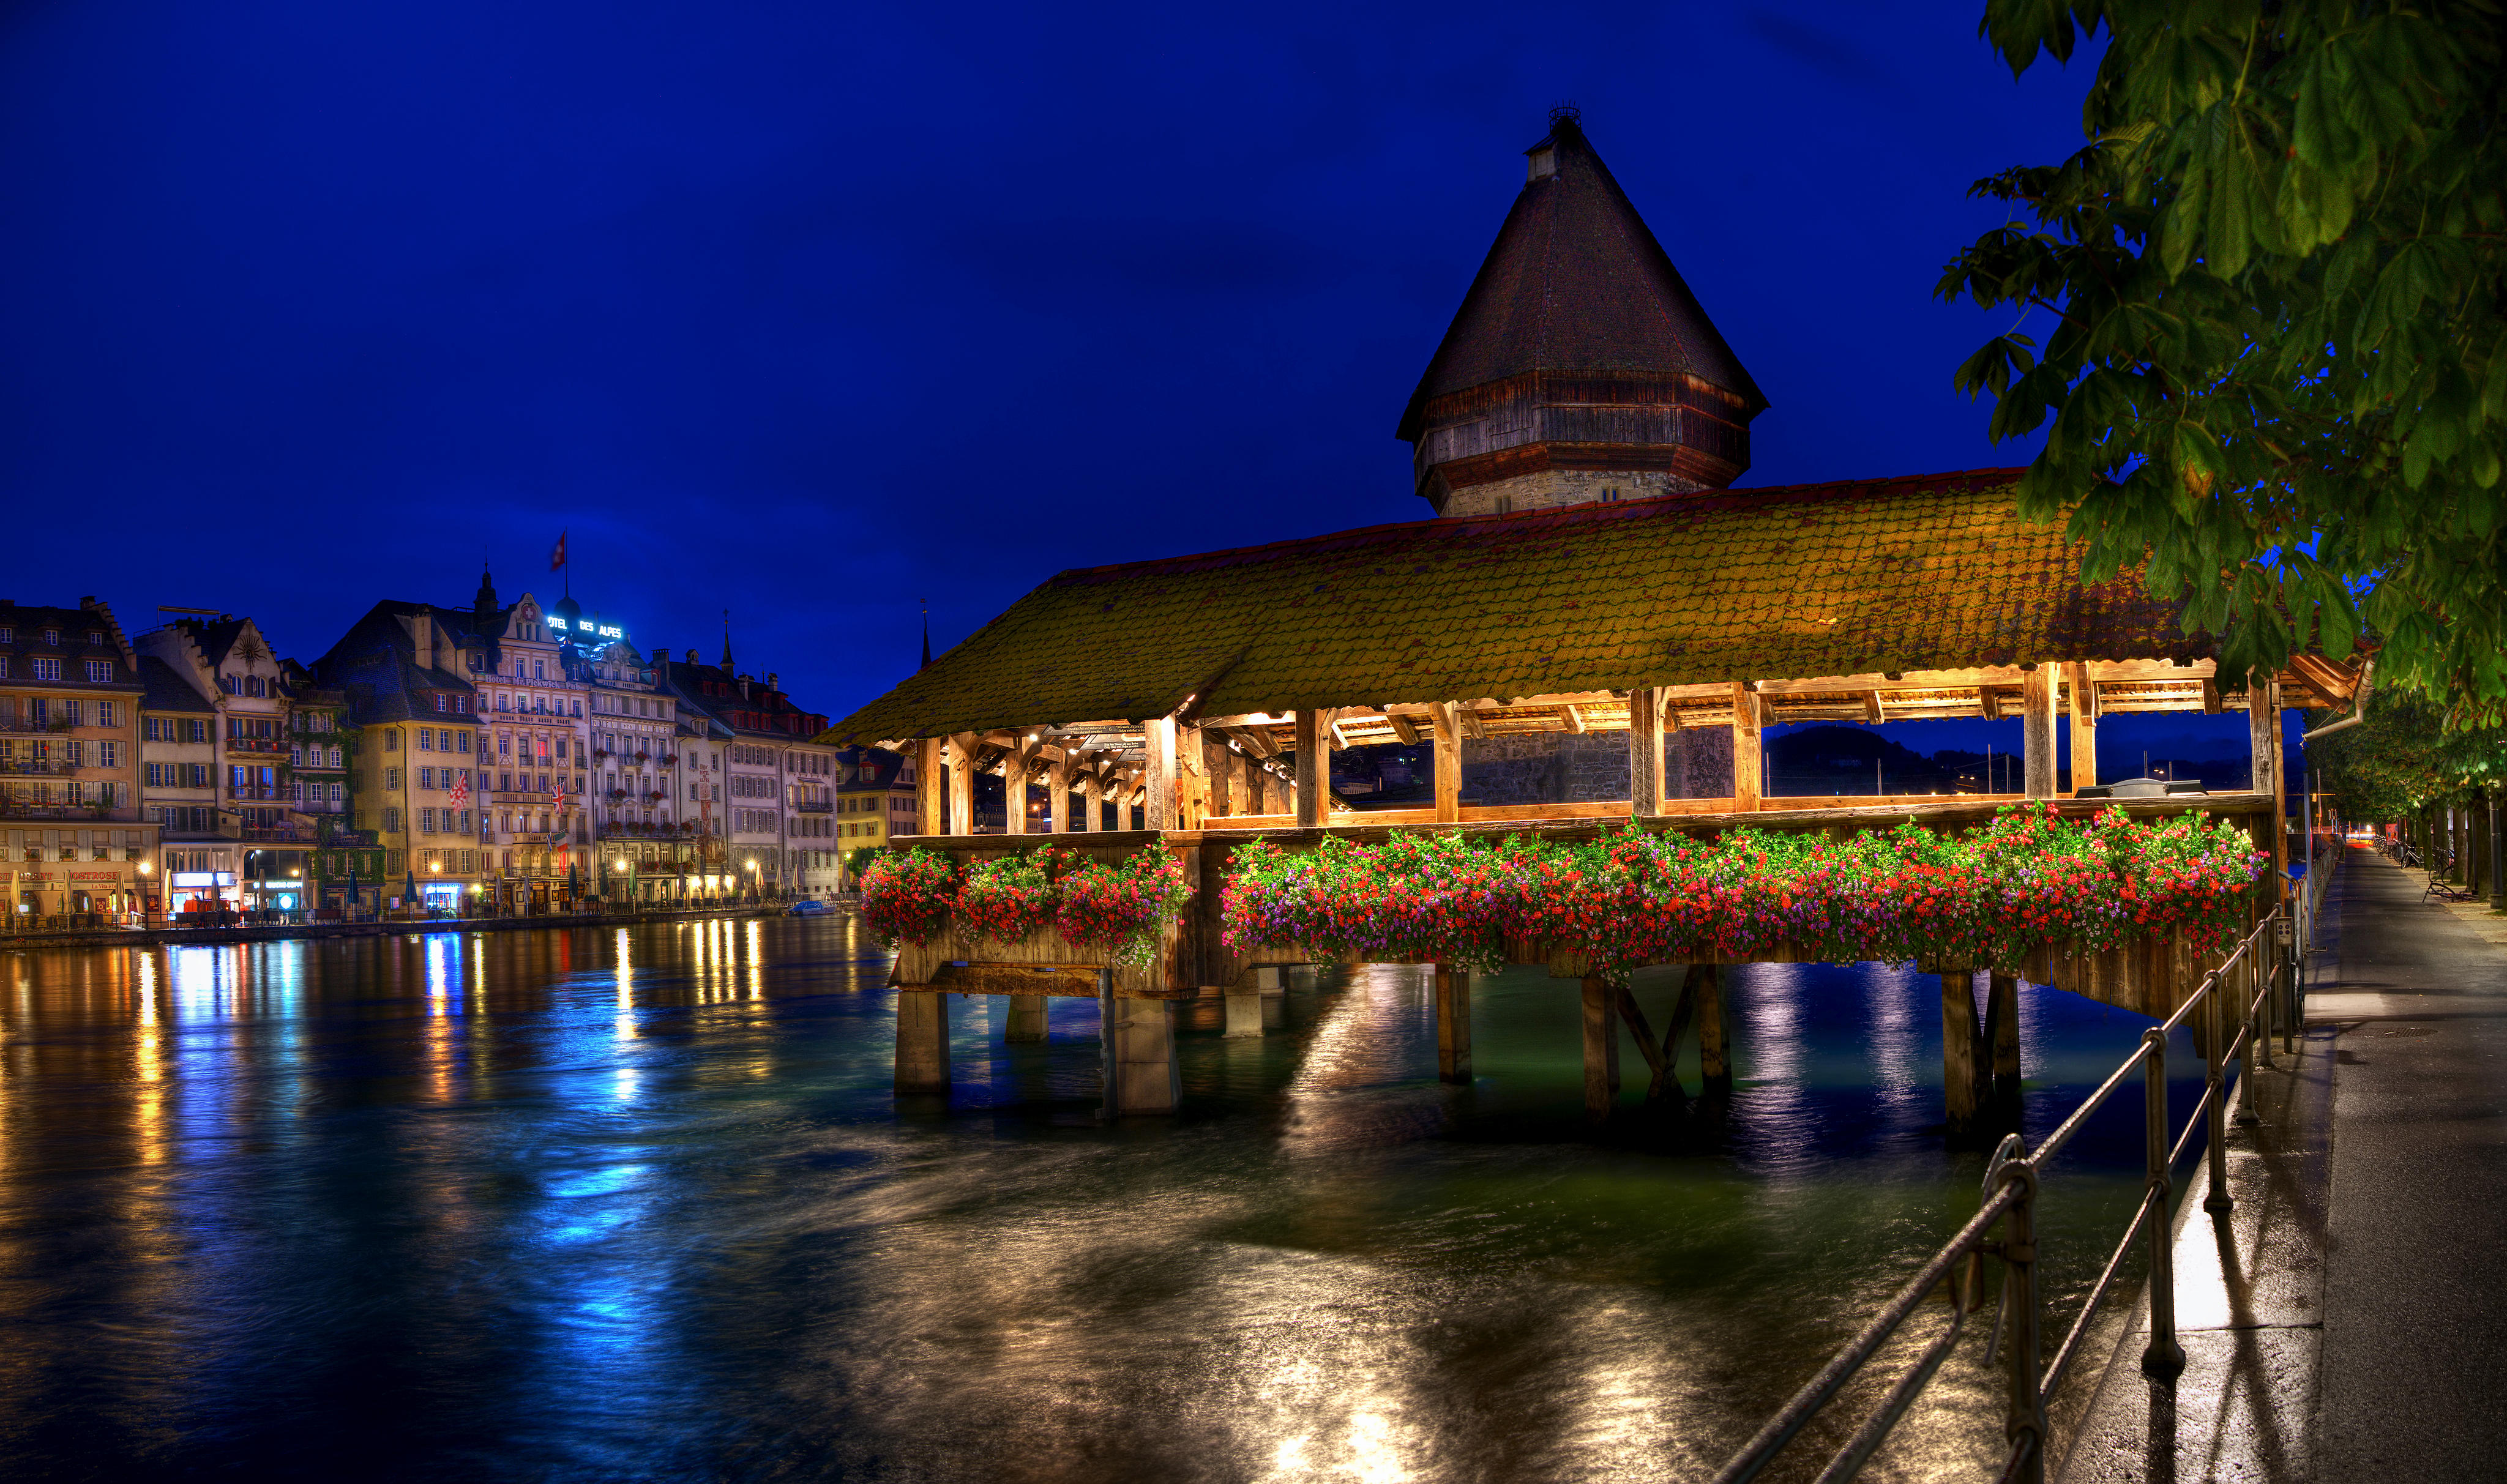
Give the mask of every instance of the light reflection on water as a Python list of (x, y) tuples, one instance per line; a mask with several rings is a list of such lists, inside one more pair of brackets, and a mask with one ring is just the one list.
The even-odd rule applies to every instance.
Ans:
[[(1187, 1006), (1179, 1024), (1185, 1115), (1101, 1127), (1094, 1002), (1054, 1000), (1048, 1046), (1005, 1046), (1006, 1001), (949, 999), (959, 1087), (948, 1111), (898, 1109), (890, 1095), (893, 995), (857, 921), (845, 918), (0, 957), (0, 1454), (18, 1476), (221, 1469), (391, 1478), (1671, 1479), (1706, 1474), (1974, 1206), (1982, 1158), (1941, 1148), (1938, 981), (1895, 969), (1762, 965), (1726, 971), (1738, 1083), (1727, 1104), (1649, 1116), (1644, 1061), (1622, 1045), (1624, 1118), (1598, 1139), (1582, 1125), (1577, 988), (1521, 970), (1475, 987), (1473, 1086), (1436, 1083), (1432, 996), (1420, 970), (1385, 966), (1289, 995), (1270, 1035), (1225, 1039), (1217, 1004)], [(2137, 1018), (2033, 989), (2022, 993), (2028, 1128), (2039, 1134), (2138, 1037)], [(2049, 1205), (2055, 1280), (2077, 1288), (2139, 1190), (2135, 1125), (2093, 1126)], [(1997, 1430), (1922, 1416), (1878, 1478), (1984, 1459)], [(1953, 1364), (1945, 1390), (1992, 1415), (1991, 1381)], [(1633, 989), (1659, 1028), (1677, 980), (1648, 970)]]

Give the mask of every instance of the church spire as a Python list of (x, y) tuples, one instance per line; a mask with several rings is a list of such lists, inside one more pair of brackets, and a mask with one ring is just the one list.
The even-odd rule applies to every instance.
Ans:
[(723, 640), (720, 667), (726, 676), (733, 674), (735, 670), (729, 632), (728, 609), (723, 611)]
[(1415, 489), (1445, 515), (1479, 515), (1724, 488), (1749, 467), (1748, 424), (1767, 402), (1594, 150), (1572, 106), (1551, 110), (1549, 132), (1527, 151), (1526, 181), (1403, 414), (1396, 435), (1414, 445)]
[(474, 598), (474, 611), (484, 616), (494, 611), (499, 607), (490, 573), (483, 560), (483, 569), (481, 582)]

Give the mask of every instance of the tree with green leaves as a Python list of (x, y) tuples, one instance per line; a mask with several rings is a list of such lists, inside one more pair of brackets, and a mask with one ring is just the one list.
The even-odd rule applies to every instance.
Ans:
[(2342, 817), (2368, 823), (2406, 820), (2431, 807), (2463, 804), (2477, 791), (2494, 791), (2507, 781), (2507, 733), (2491, 726), (2446, 732), (2441, 704), (2419, 694), (2381, 692), (2373, 694), (2366, 718), (2360, 725), (2305, 744), (2312, 787), (2330, 793)]
[(2015, 310), (2016, 323), (1958, 368), (1958, 387), (1994, 396), (1993, 436), (2048, 432), (2018, 489), (2023, 509), (2043, 520), (2067, 517), (2093, 581), (2137, 569), (2153, 594), (2184, 601), (2186, 626), (2219, 635), (2224, 672), (2279, 664), (2295, 646), (2345, 657), (2362, 636), (2381, 645), (2378, 681), (2445, 699), (2457, 726), (2507, 715), (2507, 232), (2501, 11), (2496, 1), (1988, 0), (1982, 29), (2017, 74), (2045, 55), (2061, 62), (2102, 27), (2107, 41), (2083, 111), (2088, 145), (2060, 163), (2017, 167), (1977, 183), (1975, 194), (2010, 202), (2014, 219), (1969, 245), (1946, 270), (1939, 292)]

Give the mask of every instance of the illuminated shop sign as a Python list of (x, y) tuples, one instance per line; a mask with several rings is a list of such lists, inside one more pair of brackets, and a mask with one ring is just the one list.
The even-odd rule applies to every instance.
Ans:
[[(585, 634), (610, 638), (623, 638), (623, 628), (616, 626), (598, 625), (590, 621), (578, 621), (573, 627), (574, 632)], [(552, 629), (563, 631), (569, 627), (566, 621), (552, 617), (547, 621)]]

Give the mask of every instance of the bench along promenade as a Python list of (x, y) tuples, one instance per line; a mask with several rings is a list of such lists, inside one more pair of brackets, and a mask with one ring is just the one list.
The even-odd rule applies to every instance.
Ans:
[[(1813, 838), (1868, 867), (1873, 837), (1913, 825), (1965, 864), (1959, 898), (1969, 915), (2017, 859), (2005, 806), (2028, 805), (2049, 833), (2075, 842), (2116, 812), (2150, 834), (2173, 820), (2241, 832), (2252, 856), (2234, 914), (2248, 928), (2280, 905), (2290, 846), (2280, 785), (2282, 710), (2355, 705), (2367, 667), (2349, 656), (2300, 655), (2275, 674), (2230, 675), (2135, 575), (2085, 585), (2075, 547), (2012, 514), (2011, 471), (1713, 493), (1380, 526), (1250, 549), (1064, 572), (831, 733), (917, 754), (921, 829), (869, 884), (865, 903), (899, 942), (898, 1091), (947, 1092), (947, 994), (1010, 995), (1009, 1036), (1040, 1035), (1046, 996), (1105, 999), (1108, 1107), (1123, 1114), (1174, 1109), (1173, 1002), (1219, 995), (1231, 1033), (1260, 1033), (1259, 997), (1286, 965), (1370, 958), (1346, 942), (1282, 941), (1244, 919), (1250, 865), (1427, 837), (1593, 851), (1625, 830), (1721, 851), (1734, 839)], [(1435, 962), (1441, 1076), (1471, 1078), (1469, 972), (1502, 963), (1539, 964), (1571, 989), (1561, 1007), (1584, 1025), (1586, 1103), (1603, 1117), (1619, 1079), (1615, 1017), (1626, 1020), (1659, 1082), (1692, 1025), (1710, 1082), (1730, 1065), (1719, 963), (1832, 958), (1874, 935), (1749, 933), (1737, 954), (1728, 923), (1707, 912), (1685, 944), (1671, 933), (1633, 959), (1591, 931), (1547, 937), (1519, 921), (1371, 957)], [(2180, 1006), (2234, 933), (2212, 912), (2202, 932), (2171, 908), (2152, 923), (1963, 923), (1958, 931), (1895, 937), (1943, 985), (1945, 1113), (1954, 1138), (1984, 1129), (1996, 1080), (2017, 1076), (2016, 982), (2041, 982), (2158, 1018)], [(1772, 797), (1762, 789), (1762, 734), (1771, 724), (1954, 717), (2017, 718), (2023, 738), (2019, 790), (1996, 794)], [(2246, 792), (2116, 798), (2098, 772), (2097, 723), (2122, 711), (2245, 713), (2254, 785)], [(1428, 749), (1435, 793), (1427, 808), (1361, 811), (1331, 791), (1328, 754), (1381, 742)], [(1622, 986), (1627, 967), (1650, 961), (1690, 965), (1670, 1027), (1649, 1027)], [(1528, 761), (1551, 787), (1530, 802), (1464, 803), (1465, 767)], [(977, 775), (1003, 779), (1003, 831), (975, 834)], [(992, 926), (952, 905), (968, 888), (1003, 905)], [(1386, 867), (1388, 888), (1442, 889), (1440, 878)], [(1078, 932), (1034, 898), (1077, 893)], [(1005, 859), (1047, 844), (1070, 854), (1026, 869)], [(1347, 877), (1336, 859), (1310, 871), (1310, 894)], [(1929, 859), (1919, 841), (1890, 858)], [(1129, 891), (1133, 919), (1108, 905)]]

